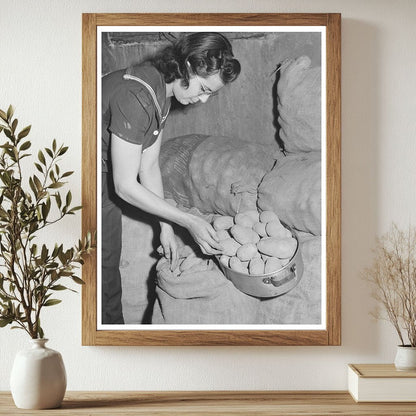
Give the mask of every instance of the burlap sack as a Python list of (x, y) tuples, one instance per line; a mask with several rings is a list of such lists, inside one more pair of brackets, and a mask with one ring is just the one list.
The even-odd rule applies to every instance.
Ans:
[(301, 153), (289, 155), (279, 161), (269, 173), (265, 175), (259, 187), (258, 194), (258, 205), (261, 210), (272, 210), (278, 215), (279, 219), (297, 230), (308, 232), (317, 235), (321, 235), (321, 157), (320, 152), (312, 152), (310, 153)]
[(272, 167), (276, 159), (283, 157), (277, 146), (256, 144), (233, 138), (195, 135), (189, 135), (169, 140), (161, 146), (160, 163), (165, 193), (165, 197), (173, 199), (185, 207), (195, 207), (204, 213), (215, 213), (225, 215), (234, 215), (241, 211), (256, 209), (257, 189), (262, 178)]
[(278, 103), (278, 122), (280, 126), (279, 136), (284, 143), (285, 150), (289, 152), (298, 152), (319, 151), (321, 148), (321, 67), (310, 68), (311, 62), (310, 58), (305, 55), (296, 59), (290, 59), (283, 62), (280, 71), (280, 76), (277, 87)]
[[(222, 273), (213, 259), (201, 257), (201, 262), (190, 270), (181, 272), (179, 267), (172, 271), (167, 260), (162, 257), (157, 264), (157, 283), (156, 290), (157, 298), (153, 311), (152, 324), (251, 324), (256, 323), (259, 300), (241, 293)], [(186, 245), (181, 249), (182, 257), (184, 252), (187, 258), (196, 254)]]
[(320, 324), (322, 317), (321, 308), (322, 304), (321, 287), (321, 237), (315, 237), (310, 235), (302, 236), (301, 251), (304, 264), (304, 271), (301, 280), (295, 288), (283, 295), (278, 297), (264, 300), (259, 304), (259, 315), (258, 320), (266, 324), (280, 324), (295, 325)]
[(163, 182), (165, 199), (171, 199), (175, 201), (181, 206), (189, 208), (194, 207), (193, 202), (192, 195), (190, 191), (191, 187), (191, 180), (189, 168), (191, 158), (196, 148), (209, 136), (196, 134), (192, 134), (168, 140), (162, 144), (159, 158)]

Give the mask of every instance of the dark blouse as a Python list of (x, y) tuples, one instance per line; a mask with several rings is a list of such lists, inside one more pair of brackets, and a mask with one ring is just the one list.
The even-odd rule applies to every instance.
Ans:
[[(142, 145), (144, 150), (152, 145), (157, 139), (164, 126), (170, 105), (170, 99), (166, 99), (166, 85), (162, 75), (158, 70), (149, 63), (145, 63), (110, 73), (102, 78), (102, 160), (108, 162), (103, 164), (103, 171), (108, 171), (108, 163), (110, 159), (110, 138), (112, 133), (124, 140), (131, 143)], [(151, 88), (146, 87), (143, 82)]]

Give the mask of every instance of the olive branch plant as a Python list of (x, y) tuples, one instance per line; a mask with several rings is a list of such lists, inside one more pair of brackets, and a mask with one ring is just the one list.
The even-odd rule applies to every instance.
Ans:
[(58, 163), (69, 147), (58, 145), (54, 138), (51, 146), (39, 151), (34, 166), (35, 173), (24, 180), (21, 160), (32, 155), (27, 152), (31, 147), (31, 141), (25, 140), (32, 126), (25, 127), (17, 133), (18, 119), (13, 117), (14, 108), (10, 105), (7, 111), (0, 110), (0, 134), (4, 134), (6, 140), (0, 144), (0, 328), (11, 324), (13, 328), (22, 328), (33, 338), (44, 338), (44, 331), (41, 326), (41, 312), (43, 308), (58, 304), (62, 301), (53, 297), (54, 293), (65, 290), (76, 291), (62, 284), (62, 279), (67, 278), (78, 284), (85, 283), (76, 273), (83, 263), (83, 258), (94, 249), (94, 237), (90, 232), (75, 245), (68, 249), (57, 243), (51, 249), (45, 244), (39, 243), (39, 232), (55, 224), (68, 215), (74, 215), (82, 206), (72, 206), (72, 196), (71, 191), (64, 193), (61, 188), (66, 184), (65, 179), (72, 175), (72, 171), (61, 172)]
[(377, 239), (374, 251), (374, 258), (372, 266), (365, 269), (362, 274), (363, 278), (370, 282), (374, 290), (372, 294), (373, 298), (380, 303), (383, 309), (373, 313), (375, 318), (389, 321), (395, 328), (402, 346), (409, 345), (416, 348), (416, 227), (409, 226), (407, 230), (403, 230), (393, 223), (389, 231)]

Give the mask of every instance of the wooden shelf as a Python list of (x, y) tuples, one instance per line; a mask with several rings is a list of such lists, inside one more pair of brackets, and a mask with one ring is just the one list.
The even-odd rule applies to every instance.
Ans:
[(17, 409), (9, 392), (0, 392), (0, 415), (36, 415), (43, 414), (49, 416), (71, 415), (75, 416), (84, 415), (109, 415), (116, 416), (139, 415), (167, 415), (172, 416), (195, 415), (208, 416), (243, 415), (256, 416), (260, 415), (275, 416), (310, 415), (321, 416), (330, 415), (395, 416), (416, 414), (416, 408), (414, 403), (356, 403), (347, 392), (329, 391), (299, 391), (293, 392), (283, 391), (242, 391), (234, 392), (224, 391), (194, 392), (177, 391), (173, 392), (67, 392), (61, 408), (43, 411)]

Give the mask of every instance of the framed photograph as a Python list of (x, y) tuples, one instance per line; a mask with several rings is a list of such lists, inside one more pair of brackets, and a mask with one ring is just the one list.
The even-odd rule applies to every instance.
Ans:
[(340, 194), (340, 64), (341, 14), (83, 14), (83, 73), (82, 120), (83, 143), (82, 232), (97, 230), (97, 250), (83, 265), (82, 322), (82, 345), (341, 345), (340, 243), (341, 223)]

